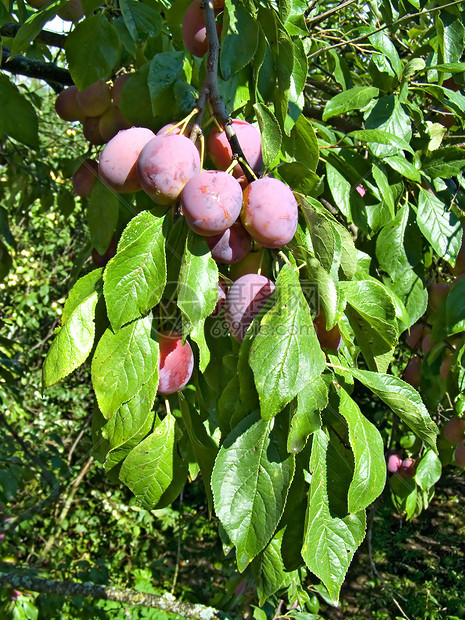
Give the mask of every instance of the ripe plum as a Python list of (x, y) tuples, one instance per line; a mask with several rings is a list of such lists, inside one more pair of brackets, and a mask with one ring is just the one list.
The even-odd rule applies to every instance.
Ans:
[[(245, 157), (252, 169), (257, 173), (261, 171), (263, 164), (261, 148), (261, 136), (259, 131), (251, 124), (241, 119), (233, 119), (232, 124)], [(217, 128), (213, 128), (208, 135), (206, 142), (208, 154), (218, 169), (226, 170), (230, 166), (232, 159), (232, 150), (225, 132)], [(240, 177), (245, 173), (238, 163), (233, 170), (234, 177)]]
[(140, 190), (136, 169), (136, 164), (140, 153), (145, 145), (154, 137), (154, 133), (150, 129), (141, 127), (134, 127), (120, 131), (115, 137), (110, 140), (101, 153), (99, 164), (99, 173), (102, 179), (111, 187), (117, 191), (125, 193)]
[(187, 137), (180, 135), (165, 134), (156, 136), (145, 145), (140, 154), (137, 163), (137, 175), (142, 188), (157, 204), (169, 204), (175, 202), (178, 198), (185, 185), (192, 177), (200, 172), (201, 165), (199, 153), (196, 147)]
[(191, 377), (194, 365), (194, 359), (192, 350), (190, 345), (187, 341), (183, 346), (181, 334), (174, 332), (168, 333), (160, 333), (158, 337), (160, 346), (159, 363), (159, 378), (158, 393), (164, 395), (172, 394), (180, 390), (187, 384)]
[(243, 205), (241, 213), (241, 219), (244, 226), (251, 236), (264, 247), (273, 248), (279, 248), (292, 240), (297, 229), (298, 209), (296, 200), (290, 188), (280, 180), (270, 177), (264, 177), (250, 183), (243, 192)]
[[(182, 211), (190, 228), (200, 235), (211, 236), (220, 234), (233, 225), (240, 213), (242, 202), (242, 191), (238, 182), (235, 178), (223, 171), (211, 170), (204, 170), (190, 179), (186, 184), (182, 192), (181, 201)], [(180, 136), (172, 136), (175, 138)]]
[(217, 263), (230, 264), (236, 263), (240, 261), (249, 253), (251, 245), (251, 238), (240, 222), (236, 221), (233, 225), (221, 234), (207, 238), (207, 243), (210, 249), (213, 258)]
[(275, 288), (274, 282), (264, 276), (256, 274), (248, 274), (241, 277), (233, 283), (227, 295), (225, 309), (225, 318), (231, 334), (235, 339), (241, 342), (245, 336), (246, 331), (253, 319), (259, 312), (273, 292)]

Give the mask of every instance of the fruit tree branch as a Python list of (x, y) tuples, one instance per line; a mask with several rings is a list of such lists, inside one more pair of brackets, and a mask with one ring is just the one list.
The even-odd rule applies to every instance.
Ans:
[(199, 110), (191, 137), (195, 137), (201, 133), (200, 125), (204, 109), (207, 101), (210, 101), (214, 115), (217, 119), (219, 123), (223, 126), (234, 156), (238, 159), (242, 159), (245, 163), (242, 168), (247, 179), (250, 182), (254, 180), (254, 176), (248, 168), (246, 164), (247, 162), (234, 129), (219, 89), (218, 80), (218, 64), (220, 47), (216, 27), (215, 16), (213, 4), (213, 0), (204, 0), (204, 11), (206, 31), (206, 35), (208, 43), (208, 47), (206, 67), (206, 76), (200, 92), (197, 107)]
[[(42, 30), (34, 39), (36, 42), (59, 48), (64, 48), (66, 39), (66, 36), (61, 34), (45, 30)], [(21, 26), (20, 24), (9, 22), (0, 27), (0, 36), (14, 38)]]
[(211, 607), (179, 601), (169, 593), (159, 595), (140, 592), (133, 590), (119, 588), (91, 583), (65, 582), (34, 577), (16, 572), (0, 573), (0, 586), (4, 587), (8, 585), (14, 588), (49, 594), (71, 597), (78, 596), (103, 600), (109, 600), (134, 605), (158, 609), (177, 614), (185, 618), (201, 618), (205, 620), (216, 618), (226, 618), (225, 614)]
[(2, 50), (2, 58), (0, 68), (5, 71), (15, 74), (23, 75), (29, 77), (64, 86), (72, 85), (73, 81), (68, 70), (59, 67), (52, 63), (47, 63), (27, 58), (20, 56), (10, 57), (11, 50), (5, 47)]

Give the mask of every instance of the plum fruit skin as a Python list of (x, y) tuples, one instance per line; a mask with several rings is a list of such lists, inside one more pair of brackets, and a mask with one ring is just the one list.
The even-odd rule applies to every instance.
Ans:
[(124, 116), (118, 107), (112, 104), (99, 118), (99, 131), (104, 141), (107, 142), (113, 138), (119, 131), (130, 128), (130, 124)]
[(96, 145), (103, 145), (105, 141), (100, 131), (100, 117), (89, 116), (84, 119), (82, 128), (84, 136), (91, 144)]
[[(182, 35), (184, 44), (186, 48), (192, 55), (201, 58), (205, 55), (208, 49), (208, 45), (204, 15), (204, 12), (200, 5), (200, 0), (194, 0), (187, 8), (182, 21)], [(221, 24), (216, 26), (218, 37), (221, 33)], [(215, 10), (215, 14), (219, 11)]]
[(238, 342), (242, 342), (245, 336), (247, 330), (253, 319), (259, 312), (273, 292), (275, 288), (274, 282), (264, 276), (256, 274), (248, 274), (241, 277), (233, 283), (226, 297), (225, 310), (225, 318), (231, 334)]
[(449, 442), (458, 444), (465, 439), (465, 418), (459, 418), (458, 416), (454, 416), (448, 421), (444, 427), (444, 431), (443, 432), (444, 436)]
[(232, 226), (239, 216), (242, 203), (242, 191), (237, 180), (226, 172), (213, 170), (205, 170), (194, 176), (186, 183), (182, 192), (181, 201), (182, 212), (189, 227), (198, 234), (205, 236), (219, 235)]
[(320, 309), (319, 313), (315, 318), (313, 322), (317, 337), (321, 347), (334, 350), (338, 350), (342, 344), (342, 340), (338, 324), (329, 330), (326, 329), (326, 317), (324, 311)]
[(254, 239), (263, 246), (269, 248), (279, 248), (290, 242), (294, 236), (297, 228), (298, 216), (298, 209), (297, 202), (290, 188), (278, 179), (266, 177), (254, 181), (247, 186), (243, 193), (243, 204), (241, 214), (241, 219), (245, 228)]
[(234, 281), (245, 275), (253, 273), (256, 274), (260, 271), (264, 275), (269, 275), (267, 272), (267, 267), (263, 252), (265, 251), (260, 247), (258, 250), (250, 251), (245, 258), (237, 263), (232, 263), (229, 274), (230, 279)]
[(249, 253), (251, 246), (251, 238), (240, 222), (236, 221), (232, 226), (222, 233), (218, 235), (207, 237), (207, 243), (210, 249), (213, 258), (217, 263), (226, 264), (233, 264), (239, 262)]
[(465, 441), (461, 441), (457, 447), (454, 454), (454, 457), (457, 465), (463, 469), (465, 469)]
[(421, 382), (421, 377), (422, 363), (420, 358), (415, 355), (410, 359), (403, 372), (402, 379), (416, 389), (420, 386)]
[(115, 78), (113, 85), (111, 89), (111, 95), (114, 106), (119, 106), (121, 99), (121, 94), (124, 86), (128, 80), (132, 77), (133, 73), (126, 73), (122, 74)]
[(178, 198), (187, 182), (200, 172), (201, 165), (199, 152), (193, 143), (186, 137), (182, 135), (163, 134), (156, 136), (145, 145), (140, 154), (137, 163), (137, 174), (141, 188), (157, 203), (162, 205), (174, 203)]
[(139, 155), (145, 145), (154, 137), (154, 133), (150, 129), (141, 127), (133, 127), (126, 130), (122, 130), (113, 138), (106, 145), (101, 154), (99, 162), (99, 173), (102, 179), (110, 187), (119, 192), (124, 193), (140, 190), (140, 185), (137, 177), (136, 166)]
[(217, 286), (218, 288), (218, 299), (214, 309), (210, 316), (215, 316), (219, 314), (226, 301), (227, 289), (227, 285), (225, 281), (220, 278)]
[(77, 96), (79, 91), (75, 85), (73, 85), (64, 89), (59, 93), (55, 101), (55, 110), (59, 117), (68, 122), (77, 121), (83, 121), (86, 115), (79, 104)]
[(401, 457), (396, 453), (393, 453), (388, 456), (387, 463), (387, 468), (390, 473), (396, 473), (401, 467), (403, 462)]
[(183, 346), (181, 335), (176, 332), (159, 334), (159, 344), (160, 348), (159, 359), (159, 376), (158, 393), (164, 395), (172, 394), (180, 390), (187, 384), (191, 377), (194, 365), (194, 356), (190, 345), (187, 341)]
[(77, 100), (84, 113), (88, 117), (97, 117), (104, 113), (110, 105), (111, 101), (111, 87), (102, 79), (93, 83), (83, 90), (78, 92), (77, 96)]
[(96, 180), (98, 177), (98, 163), (94, 160), (90, 159), (86, 159), (76, 171), (72, 178), (72, 183), (75, 194), (81, 197), (89, 197)]
[[(250, 166), (257, 174), (262, 170), (263, 162), (261, 148), (261, 136), (259, 131), (251, 124), (241, 119), (233, 119), (232, 124), (245, 157)], [(218, 169), (225, 170), (230, 166), (232, 159), (232, 150), (225, 132), (215, 128), (210, 131), (206, 141), (207, 151), (212, 161)], [(238, 163), (233, 170), (233, 175), (237, 178), (242, 176), (244, 172), (241, 166)]]

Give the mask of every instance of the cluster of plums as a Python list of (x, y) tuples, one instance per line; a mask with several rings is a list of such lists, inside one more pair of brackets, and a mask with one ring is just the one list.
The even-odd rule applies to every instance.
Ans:
[(398, 476), (402, 478), (410, 478), (414, 477), (416, 470), (417, 464), (415, 460), (411, 458), (402, 458), (397, 451), (390, 451), (386, 457), (387, 465), (387, 469), (389, 473), (394, 473)]
[[(88, 158), (73, 175), (73, 188), (79, 196), (90, 196), (95, 179), (99, 178), (110, 188), (119, 193), (132, 193), (142, 190), (156, 203), (162, 205), (178, 205), (187, 225), (197, 234), (204, 237), (216, 263), (232, 266), (230, 276), (233, 283), (228, 292), (224, 280), (218, 284), (218, 308), (224, 304), (224, 314), (230, 333), (241, 342), (249, 325), (274, 290), (274, 284), (269, 278), (259, 274), (263, 248), (279, 248), (291, 241), (297, 228), (298, 208), (293, 192), (285, 183), (273, 177), (261, 177), (248, 184), (240, 163), (234, 165), (231, 147), (224, 131), (214, 126), (206, 137), (206, 153), (216, 169), (203, 169), (198, 147), (174, 124), (169, 124), (156, 133), (145, 127), (132, 127), (121, 129), (110, 138), (101, 152), (98, 163)], [(116, 81), (113, 89), (98, 83), (81, 92), (72, 87), (61, 93), (57, 100), (56, 108), (61, 117), (67, 120), (75, 120), (84, 111), (86, 118), (102, 120), (105, 113), (104, 104), (116, 110), (122, 83)], [(263, 167), (260, 133), (254, 126), (244, 120), (234, 119), (232, 123), (248, 165), (258, 175)], [(176, 358), (193, 360), (189, 343), (182, 344), (179, 334), (170, 334), (161, 348), (161, 359), (166, 350), (167, 370)], [(170, 393), (182, 388), (185, 380), (171, 370), (168, 389), (161, 374), (159, 393)], [(93, 255), (96, 266), (102, 266), (115, 253), (116, 245), (114, 241), (105, 256)], [(160, 373), (166, 372), (161, 362)], [(99, 97), (90, 96), (99, 91)]]
[(85, 138), (93, 145), (104, 145), (122, 129), (130, 127), (130, 123), (126, 119), (119, 108), (122, 88), (131, 75), (127, 73), (119, 76), (115, 79), (112, 87), (102, 79), (98, 80), (80, 92), (75, 85), (66, 88), (59, 93), (55, 102), (56, 113), (64, 120), (81, 122)]

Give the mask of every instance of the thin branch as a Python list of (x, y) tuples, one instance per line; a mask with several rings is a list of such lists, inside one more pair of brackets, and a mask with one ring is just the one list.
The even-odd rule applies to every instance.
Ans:
[(384, 25), (370, 32), (350, 40), (344, 41), (340, 43), (324, 47), (317, 50), (308, 56), (308, 60), (318, 55), (323, 52), (355, 43), (357, 43), (379, 32), (413, 18), (426, 15), (455, 5), (463, 4), (463, 0), (454, 0), (454, 1), (437, 7), (409, 14), (393, 22)]
[(213, 113), (219, 122), (224, 128), (227, 137), (231, 147), (234, 158), (238, 160), (241, 159), (245, 162), (242, 168), (246, 177), (249, 182), (253, 181), (254, 177), (248, 168), (247, 161), (240, 145), (232, 123), (220, 92), (217, 78), (218, 72), (218, 63), (220, 47), (216, 28), (215, 15), (212, 0), (204, 0), (204, 11), (206, 31), (208, 46), (206, 68), (206, 76), (200, 92), (197, 104), (198, 112), (192, 133), (190, 138), (195, 140), (197, 136), (201, 134), (200, 126), (204, 110), (208, 101), (209, 101), (212, 107)]
[(61, 86), (72, 85), (73, 81), (68, 70), (59, 67), (52, 63), (47, 63), (19, 56), (11, 57), (11, 49), (4, 47), (2, 50), (2, 58), (0, 68), (11, 73), (25, 76), (56, 84)]
[(215, 618), (226, 618), (230, 617), (216, 609), (198, 604), (193, 604), (179, 601), (169, 593), (159, 595), (140, 592), (135, 590), (125, 589), (91, 583), (67, 582), (44, 579), (22, 574), (16, 572), (0, 573), (0, 586), (10, 586), (16, 589), (70, 597), (78, 596), (103, 600), (109, 600), (136, 606), (154, 608), (177, 614), (185, 618), (202, 619), (209, 620)]
[(330, 16), (336, 12), (348, 6), (358, 0), (345, 0), (345, 1), (334, 7), (312, 18), (307, 18), (306, 21), (308, 26), (313, 26)]
[[(66, 35), (61, 34), (45, 30), (42, 30), (34, 39), (36, 42), (55, 47), (64, 48), (66, 39)], [(7, 23), (0, 27), (0, 36), (6, 36), (4, 37), (14, 38), (22, 25), (15, 23)]]

